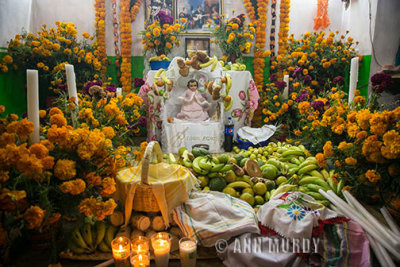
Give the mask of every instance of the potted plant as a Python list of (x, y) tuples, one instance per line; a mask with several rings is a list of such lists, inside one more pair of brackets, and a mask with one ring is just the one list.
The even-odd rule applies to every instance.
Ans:
[(242, 14), (236, 17), (232, 17), (230, 20), (219, 19), (219, 25), (215, 26), (212, 31), (211, 35), (214, 39), (215, 43), (219, 46), (222, 51), (223, 52), (227, 62), (235, 63), (237, 59), (242, 58), (242, 54), (249, 54), (252, 45), (252, 41), (254, 38), (255, 30), (254, 26), (250, 23), (244, 23), (244, 15)]
[(178, 33), (182, 31), (183, 27), (177, 23), (173, 23), (173, 18), (165, 13), (164, 11), (160, 11), (156, 17), (157, 19), (152, 23), (146, 26), (144, 31), (141, 32), (142, 36), (142, 42), (145, 56), (148, 52), (156, 55), (150, 58), (150, 63), (151, 69), (155, 70), (162, 68), (168, 68), (170, 60), (167, 56), (171, 51), (175, 45), (179, 46), (181, 42), (177, 40)]

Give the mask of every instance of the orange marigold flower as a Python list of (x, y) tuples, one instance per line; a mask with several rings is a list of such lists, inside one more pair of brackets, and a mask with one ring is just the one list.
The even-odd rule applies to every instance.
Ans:
[(345, 160), (345, 163), (348, 165), (355, 165), (357, 164), (357, 160), (355, 158), (351, 157), (347, 157)]
[(325, 158), (324, 154), (320, 153), (317, 153), (315, 157), (317, 161), (319, 166), (321, 167), (325, 167), (327, 163)]
[(57, 125), (57, 127), (67, 126), (65, 125), (67, 125), (67, 121), (63, 114), (55, 114), (51, 116), (50, 117), (50, 124), (53, 125)]
[(25, 212), (23, 216), (25, 221), (27, 224), (27, 229), (33, 229), (38, 228), (42, 225), (46, 211), (41, 209), (39, 206), (30, 206)]
[(326, 156), (333, 156), (334, 154), (333, 149), (332, 151), (333, 146), (332, 148), (332, 143), (331, 141), (327, 141), (323, 147), (323, 154)]
[(66, 193), (64, 194), (69, 193), (73, 195), (78, 195), (85, 191), (86, 187), (86, 186), (85, 182), (81, 179), (76, 179), (71, 181), (63, 182), (60, 186), (60, 188), (61, 192)]
[(68, 180), (73, 178), (76, 174), (75, 163), (76, 165), (75, 161), (64, 159), (59, 159), (56, 164), (54, 168), (54, 176), (61, 180)]
[(368, 170), (365, 174), (366, 178), (372, 183), (376, 183), (381, 179), (381, 175), (380, 174), (375, 171), (377, 170)]

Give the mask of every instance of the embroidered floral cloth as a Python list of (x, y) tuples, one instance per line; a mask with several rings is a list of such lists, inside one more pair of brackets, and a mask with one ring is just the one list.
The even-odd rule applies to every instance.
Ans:
[(319, 226), (321, 221), (324, 221), (338, 217), (338, 214), (319, 203), (315, 202), (314, 198), (301, 192), (286, 192), (278, 195), (262, 206), (259, 210), (257, 214), (258, 219), (261, 225), (265, 226), (284, 237), (291, 238), (312, 238), (314, 228)]

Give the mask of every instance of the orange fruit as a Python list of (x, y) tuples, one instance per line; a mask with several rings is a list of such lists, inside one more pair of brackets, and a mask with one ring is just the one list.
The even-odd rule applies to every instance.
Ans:
[(164, 85), (164, 81), (160, 80), (159, 80), (155, 83), (158, 84), (156, 85), (160, 87)]
[(230, 102), (232, 98), (230, 97), (232, 96), (228, 95), (224, 97), (224, 101), (229, 102)]
[(221, 80), (222, 83), (226, 83), (227, 81), (226, 77), (222, 77)]
[(171, 123), (175, 120), (174, 119), (173, 117), (169, 117), (168, 120), (169, 123)]

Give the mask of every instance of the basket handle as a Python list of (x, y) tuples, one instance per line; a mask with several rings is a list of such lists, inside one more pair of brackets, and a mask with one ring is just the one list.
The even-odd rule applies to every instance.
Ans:
[(149, 166), (151, 158), (152, 158), (153, 152), (156, 153), (157, 161), (160, 162), (163, 160), (162, 153), (159, 143), (156, 141), (152, 141), (147, 145), (143, 158), (142, 163), (141, 182), (144, 184), (148, 185), (148, 176)]

